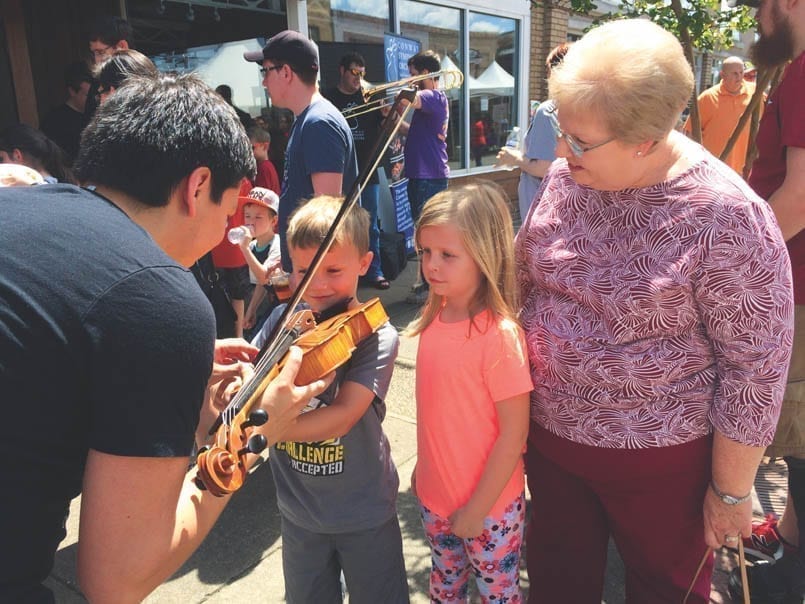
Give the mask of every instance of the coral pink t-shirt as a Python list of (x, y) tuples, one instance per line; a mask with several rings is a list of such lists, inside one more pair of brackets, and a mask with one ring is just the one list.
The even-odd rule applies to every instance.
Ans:
[[(508, 320), (491, 321), (491, 314), (485, 313), (476, 317), (471, 333), (469, 320), (456, 323), (443, 323), (438, 316), (421, 334), (417, 354), (416, 379), (418, 455), (416, 475), (417, 492), (422, 504), (445, 519), (468, 501), (479, 481), (492, 448), (499, 434), (496, 403), (533, 390), (523, 333), (516, 324)], [(524, 489), (523, 463), (521, 459), (489, 514), (498, 516)]]

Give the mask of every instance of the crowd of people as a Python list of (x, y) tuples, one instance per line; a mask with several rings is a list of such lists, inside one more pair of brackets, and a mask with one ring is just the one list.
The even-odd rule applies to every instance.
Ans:
[[(471, 579), (483, 602), (523, 602), (518, 566), (525, 542), (530, 602), (601, 602), (608, 542), (613, 539), (624, 561), (626, 599), (631, 602), (709, 602), (715, 548), (766, 547), (765, 557), (749, 569), (749, 590), (755, 603), (786, 604), (805, 598), (805, 399), (802, 392), (805, 302), (805, 118), (805, 2), (742, 0), (758, 8), (758, 35), (751, 59), (763, 69), (791, 61), (766, 106), (757, 139), (758, 155), (745, 182), (742, 162), (726, 165), (676, 128), (693, 92), (693, 73), (675, 36), (645, 19), (606, 23), (548, 56), (550, 99), (537, 110), (524, 152), (502, 150), (498, 160), (522, 168), (521, 186), (522, 226), (515, 235), (509, 200), (498, 185), (482, 180), (448, 188), (447, 151), (448, 104), (438, 82), (439, 56), (428, 50), (411, 57), (408, 68), (418, 83), (405, 151), (419, 260), (421, 312), (405, 334), (419, 337), (416, 366), (417, 462), (410, 480), (432, 555), (428, 597), (434, 602), (467, 601)], [(271, 135), (258, 123), (194, 75), (164, 74), (128, 44), (129, 38), (92, 38), (90, 48), (99, 61), (91, 82), (71, 76), (66, 111), (80, 112), (81, 97), (98, 99), (81, 134), (74, 161), (44, 135), (22, 126), (0, 134), (0, 159), (16, 167), (0, 174), (1, 187), (0, 382), (9, 418), (37, 409), (36, 437), (48, 447), (32, 447), (28, 430), (12, 430), (0, 444), (16, 492), (0, 503), (0, 602), (54, 602), (46, 586), (72, 497), (82, 494), (78, 558), (79, 586), (90, 601), (139, 602), (172, 574), (203, 540), (231, 497), (210, 490), (193, 466), (194, 453), (213, 444), (208, 433), (267, 348), (273, 350), (287, 313), (277, 286), (306, 284), (299, 307), (322, 319), (334, 313), (369, 317), (358, 284), (389, 287), (378, 265), (377, 200), (370, 183), (365, 202), (341, 211), (379, 126), (376, 116), (349, 123), (339, 109), (360, 104), (364, 59), (352, 52), (340, 60), (339, 85), (323, 94), (318, 91), (319, 59), (315, 44), (297, 32), (283, 31), (243, 58), (258, 64), (273, 105), (293, 112), (280, 179), (270, 159)], [(299, 379), (307, 358), (293, 345), (279, 374), (254, 395), (246, 447), (233, 453), (243, 470), (255, 465), (261, 444), (267, 445), (280, 516), (285, 597), (291, 603), (341, 602), (345, 586), (352, 603), (407, 603), (409, 591), (396, 504), (400, 481), (382, 425), (400, 336), (384, 317), (358, 335), (349, 359), (323, 378)], [(788, 469), (788, 498), (783, 518), (753, 524), (751, 490), (763, 455), (784, 456)], [(743, 91), (743, 62), (727, 61), (716, 96)], [(225, 338), (208, 296), (223, 281), (232, 337)], [(30, 243), (47, 232), (47, 253), (30, 254)], [(737, 598), (743, 587), (736, 571), (729, 586)]]

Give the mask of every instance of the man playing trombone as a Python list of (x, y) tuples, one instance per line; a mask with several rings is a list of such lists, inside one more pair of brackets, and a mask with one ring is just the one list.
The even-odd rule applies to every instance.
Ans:
[[(418, 89), (413, 105), (415, 110), (408, 131), (404, 150), (406, 173), (409, 179), (408, 186), (408, 195), (413, 219), (416, 224), (425, 202), (436, 193), (447, 188), (449, 171), (446, 139), (449, 117), (449, 104), (445, 93), (439, 89), (439, 77), (417, 80)], [(420, 76), (441, 71), (439, 55), (429, 50), (413, 55), (408, 61), (409, 72), (411, 76)], [(409, 301), (415, 303), (423, 303), (427, 293), (427, 283), (420, 278)]]

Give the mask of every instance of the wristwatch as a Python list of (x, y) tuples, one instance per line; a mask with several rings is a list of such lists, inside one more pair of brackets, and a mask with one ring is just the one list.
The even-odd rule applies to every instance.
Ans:
[(747, 501), (751, 498), (751, 490), (747, 495), (740, 497), (733, 496), (725, 493), (720, 490), (711, 478), (710, 487), (718, 498), (725, 504), (731, 506), (737, 505)]

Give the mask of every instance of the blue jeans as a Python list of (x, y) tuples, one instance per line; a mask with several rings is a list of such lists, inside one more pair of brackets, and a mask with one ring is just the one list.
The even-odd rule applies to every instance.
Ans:
[(368, 212), (370, 217), (369, 238), (369, 250), (374, 254), (369, 268), (365, 277), (367, 281), (375, 281), (384, 278), (381, 267), (379, 243), (378, 210), (379, 196), (379, 184), (369, 184), (361, 191), (361, 206)]
[(409, 202), (411, 207), (411, 212), (414, 223), (418, 221), (424, 205), (432, 196), (448, 187), (448, 178), (430, 179), (421, 179), (409, 178), (407, 189)]

